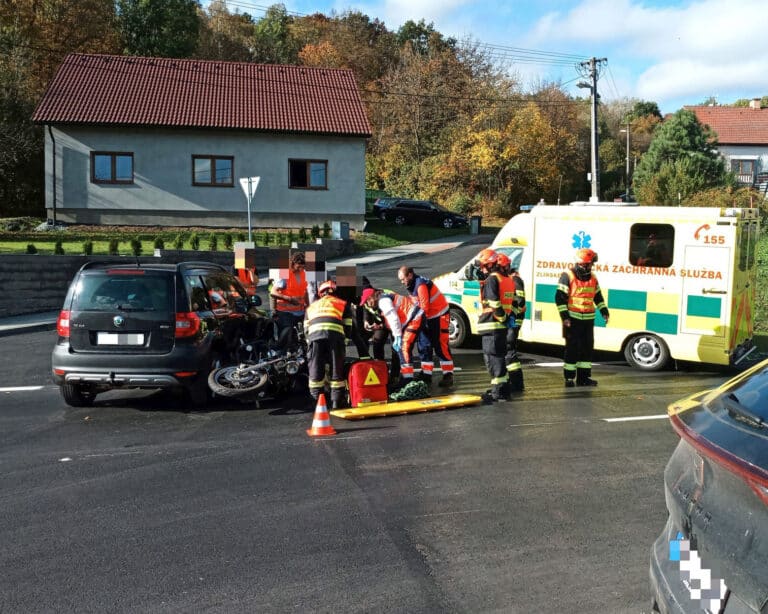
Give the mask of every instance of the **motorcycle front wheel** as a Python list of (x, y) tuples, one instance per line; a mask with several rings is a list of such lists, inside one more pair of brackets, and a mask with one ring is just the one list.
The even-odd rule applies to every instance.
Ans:
[(236, 397), (255, 392), (267, 384), (269, 378), (267, 372), (259, 370), (255, 370), (238, 366), (228, 366), (216, 369), (209, 374), (208, 380), (208, 384), (211, 390), (216, 394), (225, 397)]

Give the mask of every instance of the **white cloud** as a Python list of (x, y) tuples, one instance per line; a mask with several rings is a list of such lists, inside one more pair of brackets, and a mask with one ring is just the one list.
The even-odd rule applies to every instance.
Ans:
[[(639, 72), (632, 80), (621, 79), (632, 89), (621, 94), (659, 102), (661, 107), (664, 100), (690, 96), (692, 105), (711, 95), (730, 93), (737, 97), (750, 97), (768, 94), (768, 72), (756, 65), (768, 55), (767, 19), (757, 17), (766, 13), (765, 0), (743, 0), (736, 4), (723, 0), (708, 0), (663, 7), (654, 7), (631, 0), (586, 0), (566, 12), (553, 12), (537, 20), (527, 41), (532, 46), (540, 45), (557, 39), (563, 47), (578, 47), (580, 53), (608, 57), (611, 67), (631, 66)], [(720, 102), (733, 102), (722, 97)]]
[[(427, 23), (435, 23), (438, 30), (445, 34), (447, 33), (436, 23), (447, 19), (458, 10), (467, 5), (477, 4), (478, 0), (383, 0), (385, 1), (361, 2), (355, 3), (356, 7), (366, 14), (384, 21), (388, 28), (396, 30), (406, 21), (411, 20), (417, 22), (422, 19)], [(338, 13), (349, 9), (349, 3), (343, 1), (335, 6)]]

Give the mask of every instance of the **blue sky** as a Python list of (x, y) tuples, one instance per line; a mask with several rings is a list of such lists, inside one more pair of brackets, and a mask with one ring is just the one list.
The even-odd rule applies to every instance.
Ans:
[[(581, 1), (547, 0), (284, 0), (287, 11), (301, 14), (343, 12), (352, 8), (383, 21), (389, 29), (395, 30), (408, 19), (431, 21), (442, 34), (460, 39), (470, 38), (489, 45), (508, 71), (518, 76), (525, 87), (541, 81), (559, 81), (580, 95), (587, 95), (587, 91), (574, 89), (580, 77), (573, 63), (563, 56), (608, 58), (598, 81), (598, 91), (604, 101), (634, 98), (657, 102), (662, 113), (674, 112), (684, 105), (698, 104), (713, 95), (723, 105), (741, 98), (768, 96), (768, 2), (764, 0), (703, 0), (698, 2), (665, 0), (585, 0)], [(272, 2), (261, 0), (228, 0), (229, 8), (259, 17)], [(500, 46), (547, 52), (557, 61), (534, 64), (519, 59), (530, 59), (530, 54), (505, 52)]]

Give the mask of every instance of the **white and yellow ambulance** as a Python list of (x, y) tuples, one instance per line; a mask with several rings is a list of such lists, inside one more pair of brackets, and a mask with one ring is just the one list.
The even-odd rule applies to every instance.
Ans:
[[(625, 203), (576, 203), (561, 206), (540, 205), (509, 220), (490, 246), (508, 255), (526, 284), (527, 310), (520, 337), (525, 342), (562, 344), (562, 326), (554, 300), (559, 277), (573, 262), (575, 251), (583, 247), (595, 250), (599, 258), (593, 268), (610, 310), (610, 324), (596, 314), (595, 349), (623, 352), (630, 365), (652, 371), (661, 368), (671, 359), (727, 365), (741, 360), (752, 348), (756, 272), (755, 245), (758, 238), (758, 210), (648, 206)], [(476, 333), (480, 285), (470, 261), (466, 267), (433, 279), (451, 304), (451, 344), (459, 347), (470, 333)]]

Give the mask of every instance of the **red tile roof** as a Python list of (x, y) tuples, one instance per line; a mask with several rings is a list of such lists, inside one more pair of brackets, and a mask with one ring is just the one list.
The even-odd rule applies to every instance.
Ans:
[(759, 109), (738, 107), (704, 106), (686, 106), (685, 109), (693, 111), (701, 123), (709, 126), (717, 135), (719, 145), (768, 145), (768, 108)]
[(370, 136), (371, 130), (352, 72), (348, 70), (229, 62), (84, 54), (69, 54), (61, 64), (33, 115), (33, 121), (41, 123), (66, 124), (213, 128), (338, 135)]

